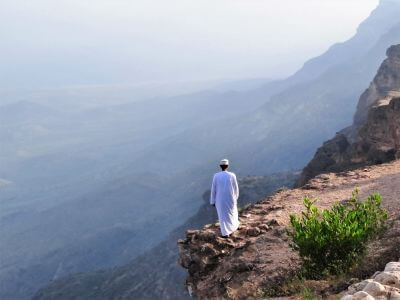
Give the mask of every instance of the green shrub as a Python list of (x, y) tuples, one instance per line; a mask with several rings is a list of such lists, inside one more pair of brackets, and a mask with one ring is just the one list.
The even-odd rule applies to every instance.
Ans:
[(303, 263), (304, 275), (309, 278), (316, 279), (321, 277), (326, 274), (336, 274), (347, 271), (365, 251), (367, 242), (375, 236), (384, 228), (384, 224), (387, 218), (387, 213), (381, 207), (382, 197), (378, 194), (374, 194), (370, 196), (364, 201), (358, 201), (358, 190), (355, 190), (349, 203), (344, 205), (339, 203), (335, 204), (331, 209), (322, 211), (314, 205), (315, 201), (305, 197), (304, 204), (306, 209), (301, 216), (291, 215), (290, 218), (292, 229), (289, 234), (292, 238), (293, 242), (292, 246), (298, 251)]
[(301, 294), (302, 295), (302, 299), (307, 300), (312, 300), (317, 299), (317, 296), (316, 296), (314, 291), (311, 289), (307, 287), (303, 287)]

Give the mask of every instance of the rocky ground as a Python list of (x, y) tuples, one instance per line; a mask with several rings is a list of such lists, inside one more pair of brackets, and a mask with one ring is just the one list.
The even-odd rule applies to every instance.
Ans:
[[(391, 227), (381, 239), (371, 244), (364, 264), (354, 271), (354, 276), (360, 279), (368, 278), (376, 271), (383, 269), (386, 262), (400, 259), (400, 160), (394, 162), (336, 174), (332, 173), (317, 176), (301, 188), (290, 190), (282, 190), (260, 202), (242, 211), (240, 216), (241, 228), (228, 239), (220, 238), (218, 224), (207, 225), (201, 230), (188, 231), (185, 239), (179, 241), (180, 253), (180, 264), (188, 269), (187, 286), (189, 292), (201, 299), (236, 299), (261, 298), (274, 295), (285, 295), (283, 288), (290, 280), (299, 266), (299, 257), (290, 247), (286, 231), (288, 227), (290, 215), (302, 213), (304, 196), (318, 199), (317, 205), (322, 208), (329, 208), (336, 202), (349, 200), (354, 189), (359, 187), (362, 200), (372, 193), (379, 192), (383, 197), (383, 206), (388, 210)], [(326, 296), (339, 293), (338, 288), (345, 290), (350, 283), (338, 287), (326, 282), (314, 283), (313, 289), (320, 295)]]

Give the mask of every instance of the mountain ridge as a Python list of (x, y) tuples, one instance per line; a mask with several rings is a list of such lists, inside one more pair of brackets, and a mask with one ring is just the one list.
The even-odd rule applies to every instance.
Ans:
[(324, 145), (318, 149), (314, 157), (304, 169), (297, 185), (300, 186), (304, 184), (311, 178), (323, 172), (340, 171), (365, 165), (386, 162), (400, 157), (400, 124), (399, 120), (400, 102), (400, 44), (391, 46), (387, 51), (388, 58), (381, 65), (374, 79), (367, 90), (361, 95), (354, 118), (353, 125), (342, 130), (332, 139), (324, 143)]

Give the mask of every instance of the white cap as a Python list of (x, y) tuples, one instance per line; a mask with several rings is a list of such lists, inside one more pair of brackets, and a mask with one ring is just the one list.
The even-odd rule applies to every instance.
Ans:
[(229, 160), (227, 159), (223, 159), (220, 161), (220, 165), (224, 166), (228, 166), (229, 164)]

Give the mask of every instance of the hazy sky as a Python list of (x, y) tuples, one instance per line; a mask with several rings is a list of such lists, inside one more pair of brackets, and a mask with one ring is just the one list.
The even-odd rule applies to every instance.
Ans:
[(158, 81), (230, 78), (275, 77), (285, 76), (300, 67), (305, 60), (326, 50), (332, 43), (346, 40), (354, 34), (358, 24), (377, 6), (379, 0), (139, 0), (0, 0), (0, 32), (1, 40), (0, 57), (2, 86), (40, 86), (113, 83), (132, 83), (146, 81)]

